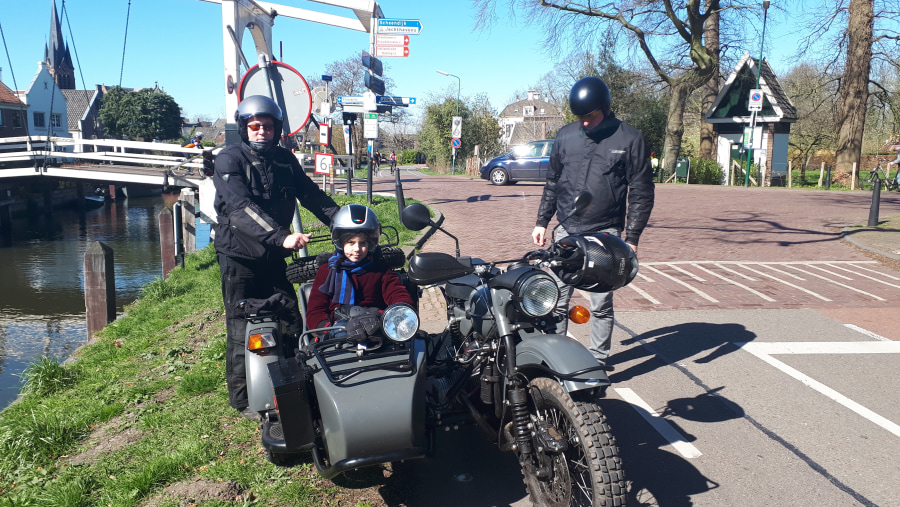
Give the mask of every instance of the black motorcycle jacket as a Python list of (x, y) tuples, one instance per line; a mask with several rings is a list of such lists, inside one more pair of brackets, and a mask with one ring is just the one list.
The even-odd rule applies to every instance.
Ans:
[[(547, 227), (554, 213), (563, 224), (563, 228), (570, 234), (598, 232), (610, 228), (625, 229), (625, 242), (637, 246), (641, 234), (648, 221), (654, 202), (654, 188), (650, 158), (643, 136), (638, 130), (626, 124), (611, 114), (591, 130), (583, 129), (579, 122), (570, 123), (561, 128), (552, 147), (547, 180), (538, 212), (537, 226)], [(585, 190), (591, 193), (593, 199), (587, 209), (578, 216), (570, 217), (576, 196)], [(627, 228), (626, 223), (626, 197), (627, 201)]]
[(285, 239), (291, 233), (290, 228), (298, 201), (326, 225), (330, 225), (332, 216), (340, 209), (333, 200), (319, 188), (304, 172), (296, 157), (286, 149), (276, 146), (264, 153), (255, 152), (245, 141), (225, 149), (217, 155), (215, 162), (214, 183), (216, 190), (214, 205), (217, 215), (214, 244), (217, 253), (235, 257), (256, 260), (284, 259), (292, 252), (282, 246)]

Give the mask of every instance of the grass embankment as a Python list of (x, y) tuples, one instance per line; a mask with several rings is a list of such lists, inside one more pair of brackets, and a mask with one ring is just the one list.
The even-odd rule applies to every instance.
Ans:
[[(167, 280), (156, 279), (144, 287), (141, 299), (126, 307), (126, 315), (110, 324), (68, 361), (62, 364), (51, 358), (41, 358), (25, 371), (23, 397), (0, 414), (0, 506), (41, 505), (54, 506), (119, 505), (370, 505), (381, 501), (375, 490), (345, 490), (318, 478), (308, 458), (292, 468), (278, 468), (268, 463), (261, 452), (257, 424), (243, 419), (229, 406), (224, 371), (226, 340), (219, 270), (212, 247), (186, 257), (185, 267), (173, 270)], [(395, 200), (376, 196), (374, 208), (384, 224), (396, 227), (404, 244), (416, 235), (400, 225)], [(309, 233), (322, 234), (327, 231), (310, 213), (302, 217)], [(339, 204), (364, 203), (364, 196), (336, 197)], [(311, 245), (310, 254), (330, 248), (330, 241)]]

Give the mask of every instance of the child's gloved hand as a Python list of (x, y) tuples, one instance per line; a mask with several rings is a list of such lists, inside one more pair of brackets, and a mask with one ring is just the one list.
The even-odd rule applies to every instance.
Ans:
[(369, 340), (369, 338), (377, 335), (381, 328), (381, 318), (379, 312), (374, 309), (356, 315), (349, 318), (346, 325), (347, 340), (352, 343), (363, 343)]

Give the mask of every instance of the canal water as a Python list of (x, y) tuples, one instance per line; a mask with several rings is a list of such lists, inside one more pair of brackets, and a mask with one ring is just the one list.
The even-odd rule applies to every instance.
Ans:
[(51, 215), (40, 214), (26, 218), (14, 219), (11, 233), (0, 238), (0, 410), (15, 399), (21, 387), (21, 373), (29, 364), (42, 356), (54, 357), (61, 361), (69, 357), (72, 352), (87, 341), (84, 296), (83, 260), (86, 249), (95, 241), (101, 241), (111, 247), (114, 253), (117, 312), (121, 313), (123, 306), (137, 299), (143, 285), (162, 275), (158, 223), (158, 214), (166, 207), (171, 208), (177, 196), (165, 196), (134, 198), (105, 203), (102, 207), (79, 213), (74, 210), (57, 210)]

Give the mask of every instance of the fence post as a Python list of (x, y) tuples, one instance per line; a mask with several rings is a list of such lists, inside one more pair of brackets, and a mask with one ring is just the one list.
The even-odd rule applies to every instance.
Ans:
[(84, 287), (87, 330), (87, 338), (90, 339), (93, 335), (115, 319), (116, 315), (116, 304), (113, 249), (101, 242), (95, 241), (89, 246), (84, 256)]
[(175, 256), (176, 254), (174, 228), (174, 218), (171, 210), (167, 208), (158, 214), (158, 224), (160, 235), (160, 247), (162, 266), (162, 275), (164, 279), (168, 277), (168, 275), (175, 267)]
[(179, 199), (182, 203), (182, 221), (184, 253), (191, 253), (196, 251), (196, 217), (198, 213), (195, 190), (192, 188), (182, 188)]
[(788, 189), (792, 188), (792, 161), (788, 160), (787, 182)]
[(824, 176), (825, 168), (825, 162), (821, 162), (820, 173), (819, 179), (818, 182), (817, 187), (822, 187), (823, 185)]
[(857, 169), (857, 164), (855, 161), (852, 166), (851, 183), (851, 190), (855, 190), (855, 186)]

